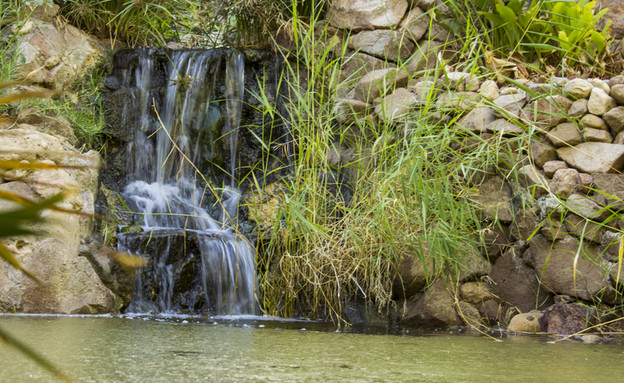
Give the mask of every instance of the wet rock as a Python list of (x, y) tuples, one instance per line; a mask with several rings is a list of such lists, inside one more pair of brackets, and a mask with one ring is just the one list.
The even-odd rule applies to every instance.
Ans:
[(333, 27), (346, 29), (361, 29), (384, 28), (389, 28), (397, 26), (406, 13), (408, 5), (407, 0), (334, 0), (328, 11), (327, 18)]
[(565, 86), (564, 89), (565, 92), (574, 98), (578, 99), (582, 99), (587, 98), (591, 93), (593, 86), (590, 82), (584, 79), (578, 78), (568, 82)]
[(398, 59), (405, 60), (409, 58), (415, 47), (413, 43), (402, 35), (402, 33), (390, 30), (384, 30), (380, 29), (371, 31), (363, 31), (351, 37), (348, 44), (349, 48), (358, 50), (367, 54), (390, 61), (395, 61)]
[(539, 311), (532, 311), (525, 313), (521, 313), (514, 316), (510, 322), (508, 327), (508, 331), (513, 332), (518, 332), (533, 333), (540, 332), (540, 319), (544, 314)]
[(610, 127), (612, 132), (616, 135), (624, 130), (624, 106), (620, 106), (612, 109), (605, 113), (603, 117), (606, 124)]
[(557, 170), (554, 174), (553, 178), (549, 186), (552, 193), (553, 193), (563, 198), (567, 198), (569, 197), (580, 189), (580, 183), (579, 172), (575, 169), (565, 168)]
[(550, 141), (553, 145), (557, 147), (578, 145), (582, 142), (582, 138), (578, 128), (575, 124), (571, 123), (564, 123), (558, 125), (549, 132), (548, 132), (547, 136)]
[(460, 325), (463, 323), (457, 314), (454, 305), (454, 299), (447, 290), (447, 286), (443, 280), (438, 280), (429, 287), (425, 293), (412, 297), (407, 302), (400, 319), (401, 323), (429, 327), (434, 327)]
[(477, 328), (482, 325), (481, 315), (479, 311), (476, 307), (469, 303), (462, 301), (458, 301), (456, 309), (459, 315), (466, 325)]
[(431, 256), (426, 252), (421, 259), (416, 253), (403, 256), (397, 267), (397, 273), (393, 283), (393, 294), (398, 297), (405, 299), (410, 297), (421, 291), (425, 287), (429, 281), (433, 280), (440, 272), (440, 268), (436, 266)]
[(602, 116), (610, 110), (616, 107), (617, 105), (614, 99), (609, 96), (604, 90), (597, 87), (594, 87), (592, 90), (591, 95), (588, 102), (588, 110), (590, 113), (598, 116)]
[(571, 166), (585, 173), (601, 173), (619, 172), (624, 164), (624, 145), (611, 144), (605, 143), (592, 142), (588, 143), (582, 143), (574, 147), (564, 147), (557, 150), (559, 157)]
[(536, 277), (535, 270), (525, 265), (521, 258), (515, 255), (515, 250), (509, 249), (502, 257), (498, 258), (494, 265), (490, 274), (492, 292), (506, 302), (513, 306), (517, 307), (522, 311), (528, 311), (537, 308), (545, 307), (552, 302), (552, 298), (547, 291), (540, 284)]
[(574, 334), (590, 326), (592, 318), (595, 313), (593, 309), (581, 305), (565, 303), (557, 303), (546, 309), (543, 316), (539, 319), (540, 331), (554, 334), (567, 335)]
[[(564, 294), (587, 300), (591, 300), (601, 292), (609, 287), (608, 279), (604, 269), (601, 265), (599, 248), (595, 245), (581, 244), (575, 237), (567, 236), (562, 240), (552, 243), (548, 241), (541, 235), (537, 235), (530, 241), (528, 259), (534, 267), (543, 286), (547, 289), (557, 294)], [(572, 271), (576, 269), (576, 275)]]

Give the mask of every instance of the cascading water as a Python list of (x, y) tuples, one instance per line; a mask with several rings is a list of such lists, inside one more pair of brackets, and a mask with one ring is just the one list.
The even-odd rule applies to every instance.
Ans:
[[(120, 76), (120, 88), (127, 89), (128, 101), (123, 107), (122, 118), (135, 131), (129, 149), (133, 166), (122, 194), (130, 207), (137, 212), (142, 233), (119, 234), (119, 244), (124, 250), (147, 255), (150, 259), (150, 266), (137, 272), (132, 301), (126, 312), (143, 313), (207, 313), (221, 315), (254, 313), (255, 253), (247, 240), (236, 232), (238, 203), (241, 195), (236, 188), (236, 154), (244, 88), (244, 56), (236, 52), (190, 50), (168, 52), (168, 63), (162, 60), (162, 52), (146, 50), (124, 54), (117, 60), (135, 60), (132, 65), (126, 65)], [(228, 136), (230, 147), (229, 185), (216, 189), (196, 166), (214, 153), (205, 153), (206, 145), (217, 140), (221, 100), (217, 100), (215, 94), (225, 61), (225, 94), (226, 112), (224, 133)], [(164, 78), (168, 82), (155, 84), (153, 79)]]

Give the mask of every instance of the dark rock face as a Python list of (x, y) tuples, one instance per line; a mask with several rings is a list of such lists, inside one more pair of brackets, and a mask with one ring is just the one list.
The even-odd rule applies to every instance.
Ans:
[(543, 316), (539, 319), (540, 327), (540, 331), (545, 332), (564, 335), (568, 335), (576, 333), (584, 329), (590, 325), (593, 315), (595, 314), (593, 310), (581, 305), (565, 303), (561, 302), (553, 305), (546, 309)]
[(491, 288), (493, 293), (509, 304), (516, 307), (525, 312), (538, 308), (546, 307), (547, 305), (552, 303), (552, 296), (540, 286), (534, 270), (525, 264), (520, 257), (515, 256), (513, 250), (509, 250), (494, 263), (490, 277), (493, 282)]

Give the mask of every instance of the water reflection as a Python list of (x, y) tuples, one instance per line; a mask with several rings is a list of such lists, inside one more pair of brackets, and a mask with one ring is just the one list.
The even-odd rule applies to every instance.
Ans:
[[(0, 326), (38, 349), (78, 382), (118, 382), (122, 381), (179, 382), (209, 381), (214, 382), (308, 382), (324, 381), (353, 382), (480, 382), (484, 381), (511, 382), (519, 380), (549, 382), (583, 382), (601, 380), (618, 381), (622, 375), (613, 362), (624, 354), (624, 347), (620, 345), (590, 345), (579, 342), (547, 343), (549, 339), (525, 337), (515, 338), (507, 337), (498, 342), (472, 335), (398, 336), (337, 332), (318, 323), (293, 321), (268, 321), (261, 318), (240, 318), (234, 321), (223, 318), (180, 318), (173, 320), (137, 318), (94, 318), (2, 316)], [(52, 377), (17, 353), (6, 349), (0, 362), (0, 381), (49, 381)]]

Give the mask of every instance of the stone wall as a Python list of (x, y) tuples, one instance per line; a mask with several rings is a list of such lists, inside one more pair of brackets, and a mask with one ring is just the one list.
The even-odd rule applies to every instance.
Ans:
[[(506, 323), (518, 312), (527, 313), (533, 310), (549, 310), (528, 314), (512, 322), (514, 331), (543, 331), (569, 333), (582, 329), (588, 322), (570, 321), (567, 327), (557, 325), (561, 315), (590, 317), (594, 312), (569, 302), (616, 305), (623, 303), (617, 278), (617, 258), (624, 222), (620, 220), (624, 188), (624, 75), (608, 79), (554, 78), (539, 82), (518, 79), (519, 87), (491, 77), (452, 71), (451, 66), (441, 68), (439, 78), (421, 74), (420, 70), (436, 65), (441, 47), (435, 40), (444, 35), (431, 19), (433, 1), (382, 0), (341, 1), (335, 0), (328, 14), (328, 22), (338, 36), (349, 36), (344, 78), (357, 78), (334, 107), (337, 119), (346, 124), (360, 117), (388, 124), (404, 122), (407, 115), (433, 99), (435, 109), (453, 109), (457, 132), (470, 132), (484, 139), (518, 137), (526, 144), (515, 147), (509, 158), (510, 167), (483, 172), (472, 199), (480, 206), (485, 225), (487, 245), (479, 257), (479, 267), (470, 266), (470, 275), (451, 288), (441, 278), (427, 288), (419, 259), (404, 259), (398, 270), (399, 282), (396, 295), (404, 300), (401, 322), (410, 324), (455, 325), (464, 323), (471, 325)], [(470, 140), (458, 138), (458, 152), (470, 147)], [(437, 114), (435, 118), (450, 123), (449, 115)]]

